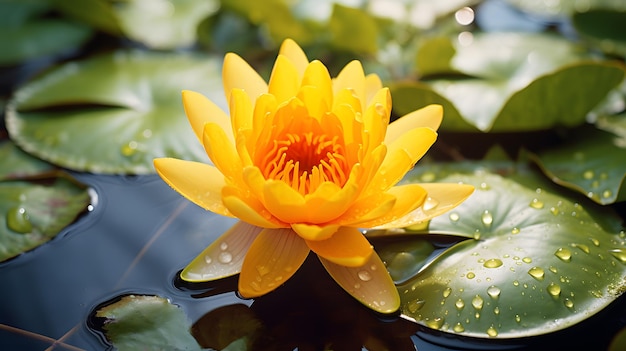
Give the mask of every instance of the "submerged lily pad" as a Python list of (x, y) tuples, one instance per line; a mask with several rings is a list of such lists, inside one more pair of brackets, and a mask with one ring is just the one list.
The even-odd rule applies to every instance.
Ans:
[(581, 321), (600, 311), (622, 294), (625, 289), (626, 261), (625, 233), (621, 227), (621, 219), (606, 209), (583, 197), (572, 198), (558, 192), (559, 188), (530, 171), (508, 173), (506, 177), (480, 169), (472, 173), (451, 173), (436, 181), (472, 183), (477, 190), (469, 199), (449, 213), (435, 218), (430, 222), (427, 233), (465, 235), (475, 238), (460, 242), (441, 252), (411, 280), (399, 285), (403, 315), (427, 327), (444, 332), (479, 338), (509, 339), (539, 335), (568, 327)]
[(69, 169), (98, 173), (127, 174), (154, 174), (152, 160), (157, 157), (169, 156), (178, 158), (207, 161), (207, 156), (192, 131), (185, 116), (181, 98), (181, 90), (186, 89), (202, 92), (212, 100), (225, 105), (221, 81), (221, 60), (206, 56), (135, 51), (120, 51), (66, 64), (30, 82), (17, 91), (7, 106), (6, 123), (11, 138), (26, 151), (50, 162)]
[[(401, 102), (394, 96), (394, 104), (401, 105), (403, 110), (415, 109), (432, 101), (434, 97), (452, 104), (460, 117), (474, 128), (467, 129), (458, 121), (454, 113), (452, 121), (443, 123), (442, 129), (460, 131), (511, 132), (544, 130), (558, 125), (575, 126), (584, 123), (586, 115), (605, 98), (607, 94), (621, 83), (625, 74), (623, 67), (615, 63), (590, 61), (580, 48), (563, 38), (544, 34), (500, 33), (476, 33), (468, 44), (457, 40), (453, 42), (455, 52), (448, 65), (441, 63), (436, 64), (439, 69), (449, 67), (450, 71), (437, 73), (453, 74), (453, 78), (425, 77), (420, 81), (430, 89), (421, 87), (413, 89), (407, 100)], [(422, 60), (419, 67), (434, 65)]]
[[(9, 142), (3, 142), (0, 146), (0, 156), (4, 158), (0, 166), (0, 261), (6, 260), (38, 246), (50, 240), (69, 224), (73, 222), (80, 213), (86, 210), (90, 200), (86, 187), (79, 184), (63, 173), (55, 172), (50, 165), (45, 163), (22, 152)], [(36, 177), (39, 182), (34, 182)]]
[(626, 200), (625, 180), (626, 176), (626, 165), (624, 161), (626, 153), (626, 144), (625, 139), (592, 127), (587, 127), (570, 132), (566, 141), (557, 148), (545, 150), (534, 154), (532, 158), (552, 180), (559, 184), (584, 194), (596, 202), (604, 205)]
[(190, 351), (202, 349), (189, 332), (190, 324), (182, 310), (177, 306), (170, 304), (168, 300), (161, 297), (155, 296), (130, 295), (122, 297), (119, 301), (101, 308), (96, 313), (96, 317), (105, 318), (104, 329), (106, 336), (118, 350), (186, 350)]

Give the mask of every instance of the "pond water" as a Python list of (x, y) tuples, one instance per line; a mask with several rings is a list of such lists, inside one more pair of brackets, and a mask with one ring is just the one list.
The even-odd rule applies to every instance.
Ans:
[(218, 327), (236, 327), (250, 318), (261, 321), (274, 350), (322, 350), (325, 344), (334, 344), (336, 350), (388, 350), (519, 349), (550, 349), (546, 345), (563, 345), (562, 350), (582, 348), (604, 350), (617, 331), (626, 326), (625, 305), (623, 298), (593, 318), (569, 329), (540, 338), (497, 343), (438, 335), (396, 316), (384, 317), (376, 315), (348, 297), (325, 273), (315, 258), (311, 257), (293, 279), (273, 293), (254, 301), (241, 299), (236, 294), (236, 277), (205, 285), (188, 285), (177, 280), (177, 273), (206, 246), (232, 225), (234, 221), (207, 212), (184, 199), (171, 189), (156, 176), (124, 177), (75, 174), (76, 178), (93, 188), (93, 207), (54, 239), (38, 248), (0, 264), (0, 350), (106, 350), (113, 349), (99, 330), (103, 322), (92, 314), (100, 306), (128, 294), (161, 296), (181, 307), (199, 334)]

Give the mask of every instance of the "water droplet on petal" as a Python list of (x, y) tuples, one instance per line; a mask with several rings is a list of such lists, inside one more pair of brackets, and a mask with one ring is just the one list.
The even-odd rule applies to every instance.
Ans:
[(218, 256), (218, 261), (224, 264), (228, 264), (228, 263), (232, 262), (232, 254), (226, 251), (222, 251)]
[(205, 263), (207, 264), (211, 264), (212, 262), (212, 258), (208, 255), (206, 255), (205, 258)]
[(264, 265), (258, 265), (256, 268), (257, 271), (260, 276), (264, 276), (268, 274), (270, 271), (268, 267)]
[(439, 204), (439, 202), (429, 196), (430, 197), (427, 197), (422, 206), (423, 210), (427, 212), (436, 208)]
[(362, 270), (357, 273), (357, 274), (360, 280), (364, 281), (368, 281), (372, 279), (372, 275), (368, 272), (370, 271)]
[(220, 249), (223, 251), (227, 250), (228, 248), (228, 244), (226, 242), (222, 242), (220, 245)]

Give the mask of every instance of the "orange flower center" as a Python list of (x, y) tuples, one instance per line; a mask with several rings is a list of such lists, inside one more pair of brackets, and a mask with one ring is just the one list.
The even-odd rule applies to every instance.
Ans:
[(346, 183), (350, 170), (345, 154), (345, 148), (342, 135), (328, 135), (321, 127), (319, 121), (309, 116), (292, 117), (285, 127), (276, 131), (269, 145), (258, 148), (257, 153), (261, 159), (257, 164), (261, 170), (265, 178), (279, 180), (286, 182), (294, 189), (304, 195), (314, 192), (323, 182), (331, 182), (341, 187)]

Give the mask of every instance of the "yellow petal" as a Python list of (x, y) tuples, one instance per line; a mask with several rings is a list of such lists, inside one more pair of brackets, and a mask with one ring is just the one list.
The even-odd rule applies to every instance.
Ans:
[(253, 107), (251, 103), (250, 98), (246, 92), (240, 89), (231, 89), (230, 106), (230, 113), (231, 117), (233, 134), (236, 136), (240, 130), (252, 129), (253, 125)]
[(175, 190), (192, 202), (201, 207), (212, 212), (226, 216), (232, 217), (233, 216), (227, 209), (223, 203), (221, 197), (222, 190), (225, 185), (225, 180), (223, 175), (216, 167), (203, 163), (189, 161), (171, 158), (158, 158), (154, 160), (154, 165), (157, 172), (162, 179)]
[(320, 260), (333, 279), (347, 292), (360, 302), (371, 309), (378, 312), (387, 314), (396, 312), (400, 306), (400, 298), (397, 290), (384, 264), (376, 253), (373, 253), (367, 261), (360, 267), (347, 267), (339, 265), (320, 257)]
[(365, 104), (367, 105), (379, 90), (383, 88), (381, 78), (376, 74), (368, 74), (365, 78)]
[(244, 261), (239, 278), (239, 292), (245, 298), (254, 298), (265, 294), (277, 288), (291, 277), (304, 262), (310, 251), (305, 242), (290, 229), (264, 229), (254, 241), (248, 251)]
[(415, 164), (428, 150), (436, 139), (437, 133), (429, 128), (415, 128), (403, 134), (389, 145), (387, 154), (378, 172), (374, 177), (370, 185), (373, 191), (383, 191), (396, 184)]
[(394, 206), (396, 201), (396, 197), (390, 194), (379, 192), (372, 195), (360, 199), (352, 204), (348, 211), (347, 211), (339, 218), (337, 222), (342, 225), (348, 225), (355, 226), (355, 224), (370, 221), (381, 217), (390, 212)]
[(353, 60), (344, 67), (337, 76), (334, 81), (334, 90), (336, 93), (344, 89), (348, 89), (352, 91), (361, 103), (362, 110), (364, 110), (366, 102), (365, 87), (365, 77), (362, 65), (359, 60)]
[(452, 209), (460, 204), (473, 193), (475, 187), (465, 184), (429, 183), (421, 183), (420, 186), (425, 189), (428, 194), (425, 202), (422, 206), (402, 217), (386, 224), (378, 226), (377, 229), (400, 228), (426, 221), (444, 213)]
[(303, 86), (300, 90), (297, 96), (305, 105), (309, 116), (313, 117), (319, 120), (327, 113), (330, 111), (330, 106), (327, 99), (323, 96), (323, 92), (318, 87), (314, 86)]
[(359, 267), (366, 263), (373, 253), (373, 247), (365, 237), (358, 229), (349, 227), (340, 227), (330, 238), (323, 240), (307, 240), (306, 242), (309, 248), (319, 256), (338, 265), (350, 267)]
[(307, 56), (298, 44), (294, 40), (290, 39), (285, 39), (281, 45), (279, 52), (279, 54), (286, 56), (290, 60), (301, 76), (303, 75), (305, 70), (309, 63)]
[(213, 163), (222, 173), (226, 177), (230, 180), (239, 183), (241, 178), (242, 165), (235, 147), (227, 138), (225, 133), (220, 127), (213, 123), (206, 124), (204, 129), (203, 144), (208, 155)]
[[(317, 87), (323, 99), (328, 107), (332, 106), (333, 100), (333, 90), (331, 78), (327, 68), (320, 61), (316, 60), (308, 65), (303, 76), (301, 85), (302, 87), (311, 86)], [(308, 104), (307, 107), (311, 107)]]
[(288, 100), (296, 95), (300, 86), (300, 77), (294, 65), (285, 56), (279, 55), (276, 60), (269, 80), (268, 88), (268, 92), (276, 97), (277, 104), (280, 104)]
[(432, 104), (403, 116), (389, 124), (385, 140), (385, 143), (389, 144), (398, 138), (407, 131), (419, 127), (427, 127), (436, 131), (440, 126), (443, 116), (443, 106)]
[(204, 250), (182, 270), (180, 275), (183, 280), (191, 282), (200, 282), (218, 279), (238, 274), (241, 270), (242, 265), (247, 252), (253, 241), (263, 229), (243, 222), (239, 221)]
[(269, 228), (283, 228), (289, 226), (286, 224), (281, 222), (269, 213), (258, 200), (244, 190), (228, 186), (225, 186), (222, 191), (222, 202), (232, 215), (246, 222), (260, 227)]
[(295, 224), (291, 224), (292, 229), (301, 237), (306, 240), (311, 241), (321, 240), (325, 240), (329, 238), (338, 230), (339, 226), (335, 225), (320, 226), (312, 224), (307, 224), (297, 223)]
[(389, 121), (391, 110), (391, 95), (388, 88), (383, 88), (376, 93), (363, 115), (364, 127), (366, 131), (369, 131), (371, 138), (370, 142), (372, 146), (380, 144), (385, 138), (386, 131)]
[(264, 182), (263, 194), (264, 204), (268, 211), (285, 223), (291, 223), (306, 222), (306, 214), (301, 212), (301, 210), (305, 203), (304, 196), (292, 188), (286, 183), (282, 181), (268, 180)]
[[(195, 134), (199, 141), (202, 142), (204, 127), (205, 124), (210, 122), (216, 124), (225, 131), (231, 130), (231, 126), (230, 117), (219, 107), (203, 95), (194, 91), (184, 90), (182, 93), (183, 104), (186, 115)], [(229, 140), (234, 141), (233, 135), (228, 133)]]
[(243, 89), (250, 97), (253, 103), (256, 99), (260, 95), (267, 92), (268, 88), (266, 83), (262, 77), (244, 60), (236, 54), (232, 53), (227, 53), (225, 56), (222, 71), (222, 78), (227, 101), (229, 101), (231, 90), (236, 88)]
[(393, 196), (396, 200), (393, 207), (390, 210), (379, 217), (365, 222), (356, 223), (353, 225), (357, 225), (362, 228), (369, 228), (381, 225), (393, 221), (406, 215), (423, 204), (427, 195), (426, 190), (420, 186), (422, 184), (407, 184), (393, 187), (387, 191), (388, 194)]

